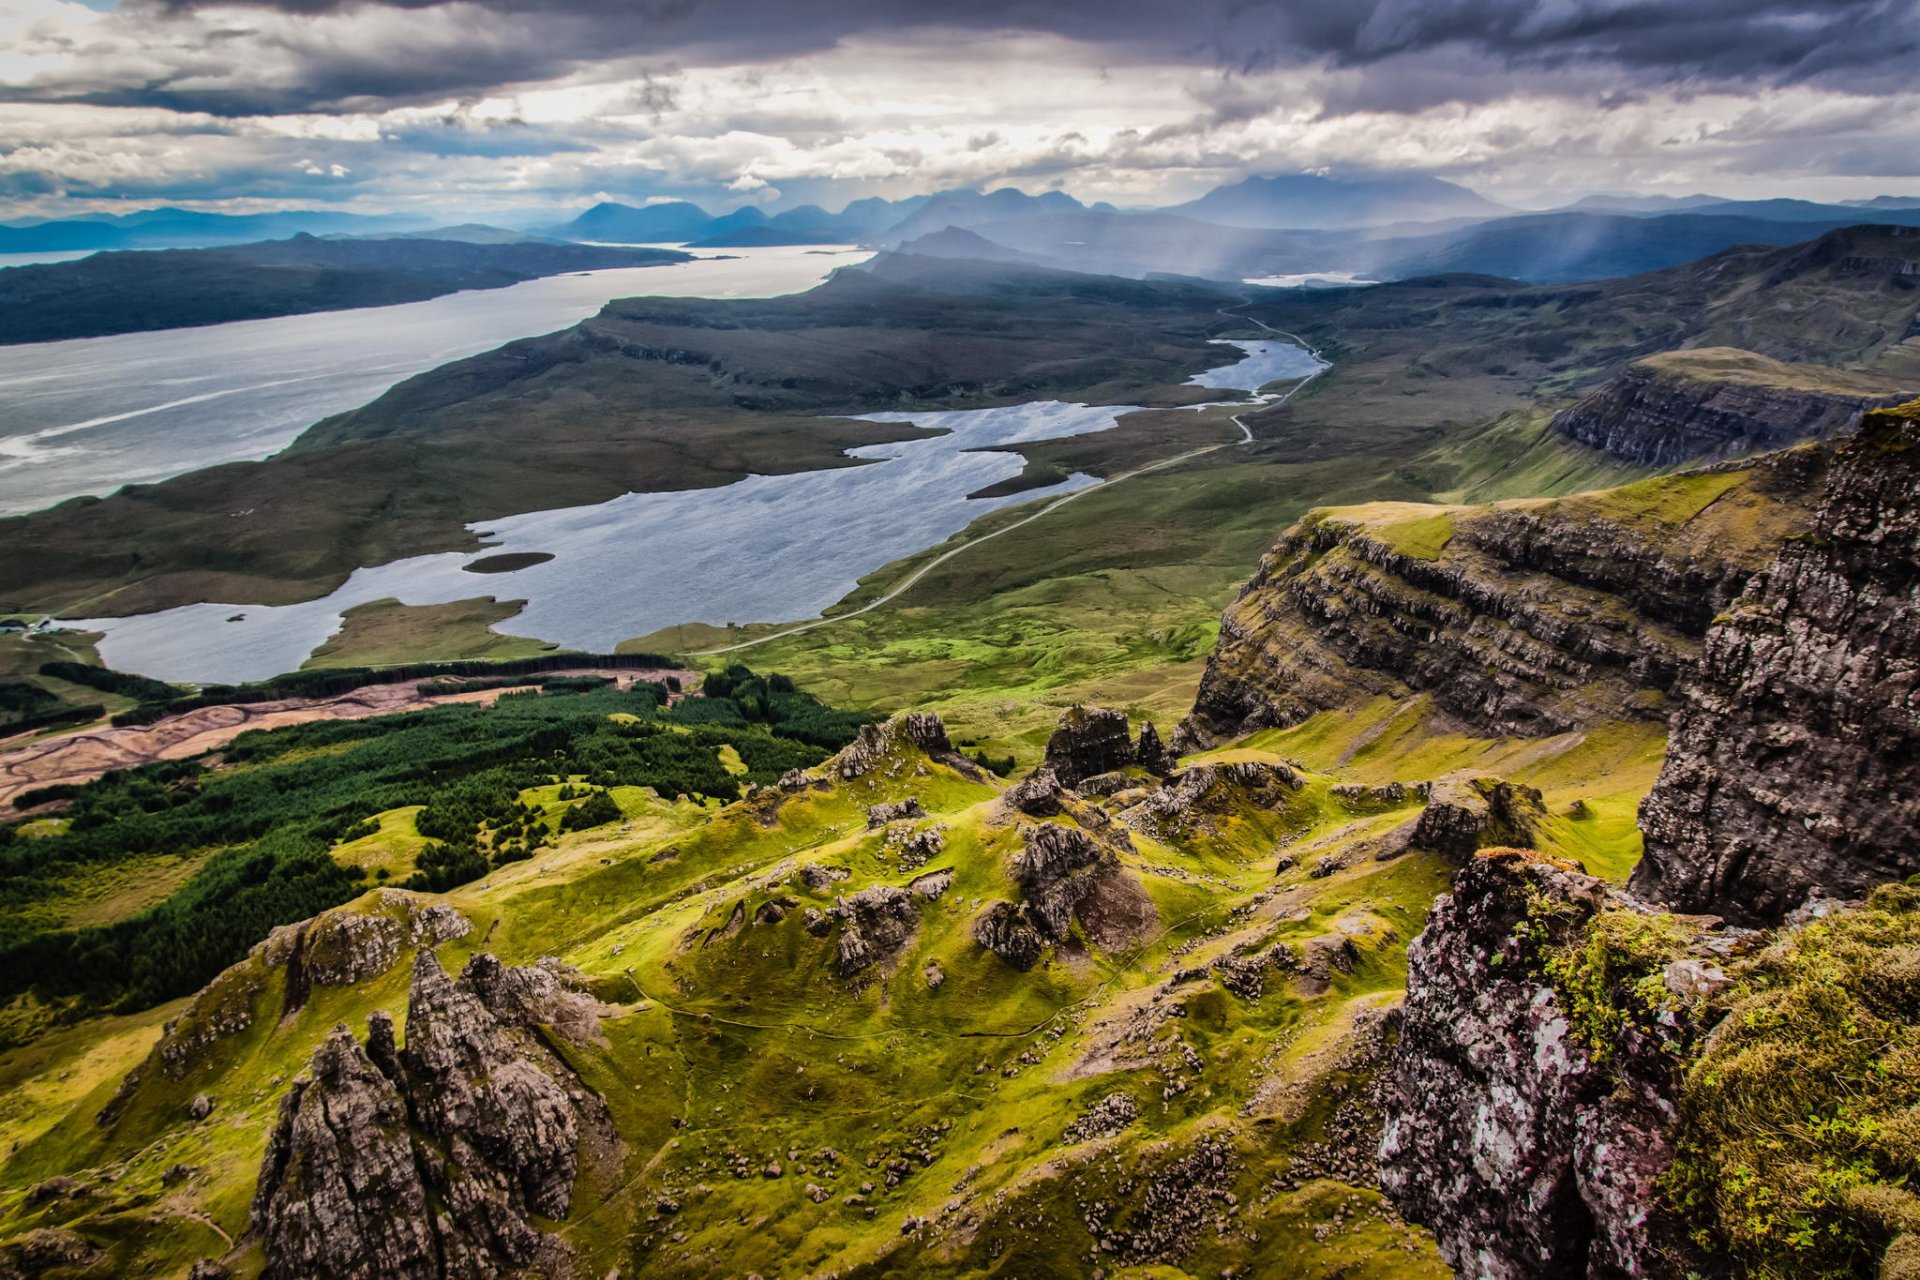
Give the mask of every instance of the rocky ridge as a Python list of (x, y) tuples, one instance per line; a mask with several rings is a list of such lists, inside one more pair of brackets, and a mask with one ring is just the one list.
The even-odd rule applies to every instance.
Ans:
[(1312, 512), (1284, 535), (1225, 614), (1194, 705), (1175, 738), (1176, 749), (1190, 751), (1376, 697), (1429, 697), (1446, 724), (1483, 735), (1547, 735), (1623, 719), (1657, 720), (1664, 715), (1664, 694), (1693, 660), (1709, 625), (1785, 538), (1805, 529), (1804, 495), (1817, 483), (1825, 457), (1815, 449), (1769, 455), (1741, 468), (1695, 473), (1569, 498), (1464, 508), (1390, 504)]
[(1776, 449), (1808, 440), (1823, 440), (1852, 431), (1866, 411), (1900, 401), (1901, 394), (1845, 393), (1819, 388), (1818, 372), (1808, 386), (1772, 385), (1741, 379), (1719, 380), (1672, 371), (1653, 361), (1633, 364), (1577, 404), (1554, 416), (1553, 431), (1633, 464), (1661, 468)]
[(1808, 536), (1789, 542), (1708, 633), (1700, 662), (1680, 687), (1666, 764), (1640, 811), (1648, 848), (1631, 884), (1644, 897), (1749, 922), (1775, 921), (1815, 892), (1846, 896), (1920, 870), (1920, 663), (1920, 400), (1896, 410), (1870, 414), (1858, 434), (1839, 445)]
[(404, 1047), (396, 1047), (391, 1016), (372, 1014), (365, 1046), (337, 1025), (285, 1096), (261, 1168), (251, 1220), (264, 1245), (266, 1280), (325, 1275), (360, 1280), (480, 1278), (520, 1274), (556, 1247), (531, 1221), (566, 1217), (583, 1156), (591, 1138), (612, 1141), (604, 1105), (531, 1033), (536, 1023), (580, 1028), (583, 997), (569, 990), (552, 969), (511, 969), (484, 953), (473, 958), (457, 979), (449, 979), (433, 952), (423, 949), (414, 964)]
[(1548, 951), (1573, 939), (1603, 906), (1633, 904), (1578, 868), (1514, 850), (1493, 850), (1473, 858), (1438, 902), (1409, 951), (1409, 978), (1379, 1154), (1381, 1185), (1403, 1214), (1434, 1229), (1443, 1255), (1458, 1274), (1493, 1280), (1566, 1280), (1677, 1275), (1686, 1270), (1681, 1232), (1657, 1207), (1656, 1182), (1671, 1163), (1676, 1063), (1668, 1045), (1698, 1032), (1678, 998), (1697, 992), (1701, 971), (1715, 974), (1711, 936), (1697, 945), (1702, 957), (1669, 964), (1663, 979), (1677, 998), (1666, 1025), (1650, 1029), (1628, 1022), (1603, 1047), (1582, 1039), (1543, 965)]

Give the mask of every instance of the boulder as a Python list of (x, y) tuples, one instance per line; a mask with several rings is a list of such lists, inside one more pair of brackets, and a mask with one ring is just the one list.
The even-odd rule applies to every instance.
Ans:
[(1043, 766), (1050, 769), (1065, 787), (1075, 788), (1086, 778), (1123, 769), (1137, 760), (1127, 717), (1122, 711), (1076, 705), (1063, 714), (1047, 743)]

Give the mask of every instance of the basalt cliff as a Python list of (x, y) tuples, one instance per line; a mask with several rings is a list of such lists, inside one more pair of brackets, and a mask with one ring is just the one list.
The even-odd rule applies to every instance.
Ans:
[(1920, 868), (1920, 566), (1920, 403), (1870, 415), (1860, 433), (1837, 448), (1810, 530), (1786, 544), (1708, 632), (1700, 659), (1680, 685), (1666, 766), (1641, 810), (1648, 851), (1631, 884), (1638, 894), (1685, 909), (1714, 912), (1744, 923), (1774, 921), (1815, 892), (1848, 898)]
[(1279, 541), (1221, 620), (1220, 638), (1175, 745), (1189, 749), (1227, 741), (1260, 729), (1282, 728), (1369, 697), (1427, 698), (1446, 721), (1475, 734), (1549, 735), (1625, 718), (1658, 723), (1666, 715), (1666, 695), (1694, 660), (1711, 623), (1785, 539), (1807, 529), (1806, 496), (1819, 485), (1825, 454), (1807, 448), (1767, 456), (1742, 466), (1660, 478), (1597, 493), (1463, 508), (1381, 503), (1312, 513)]
[(1852, 431), (1867, 411), (1910, 399), (1913, 390), (1881, 377), (1781, 362), (1724, 347), (1671, 353), (1637, 362), (1552, 420), (1553, 431), (1638, 466), (1667, 467), (1772, 450), (1811, 440), (1823, 440)]

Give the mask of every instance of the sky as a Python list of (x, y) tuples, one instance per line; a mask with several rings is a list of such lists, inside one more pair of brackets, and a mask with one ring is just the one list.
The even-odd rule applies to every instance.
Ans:
[(1549, 207), (1595, 191), (1846, 199), (1920, 191), (1920, 0), (247, 0), (0, 0), (0, 219), (174, 204), (237, 212), (297, 207), (416, 213), (438, 219), (572, 210), (598, 200), (694, 199), (717, 211), (751, 202), (768, 208), (1008, 184), (1132, 206), (1173, 203), (1254, 173), (1419, 171), (1447, 178), (1519, 207)]

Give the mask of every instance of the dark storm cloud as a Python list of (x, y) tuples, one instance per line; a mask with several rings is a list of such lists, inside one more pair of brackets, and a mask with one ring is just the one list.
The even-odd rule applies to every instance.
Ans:
[[(673, 65), (749, 64), (802, 56), (859, 36), (931, 40), (939, 30), (1038, 32), (1083, 41), (1116, 63), (1181, 63), (1247, 73), (1311, 65), (1352, 71), (1337, 109), (1415, 110), (1438, 101), (1484, 97), (1487, 73), (1538, 72), (1542, 77), (1605, 72), (1613, 84), (1815, 82), (1888, 93), (1902, 87), (1920, 53), (1920, 0), (1197, 0), (1177, 5), (1159, 0), (471, 0), (125, 0), (125, 20), (165, 27), (196, 21), (200, 10), (219, 10), (226, 32), (180, 72), (122, 85), (45, 85), (11, 96), (168, 107), (228, 114), (310, 109), (359, 109), (489, 92), (501, 86), (547, 80), (596, 64)], [(447, 36), (432, 57), (406, 44), (331, 38), (299, 43), (276, 25), (247, 31), (248, 9), (349, 24), (393, 22), (408, 14), (446, 18)], [(292, 73), (268, 80), (204, 74), (208, 65), (264, 40), (293, 62)], [(654, 105), (671, 105), (671, 81), (661, 79)]]

